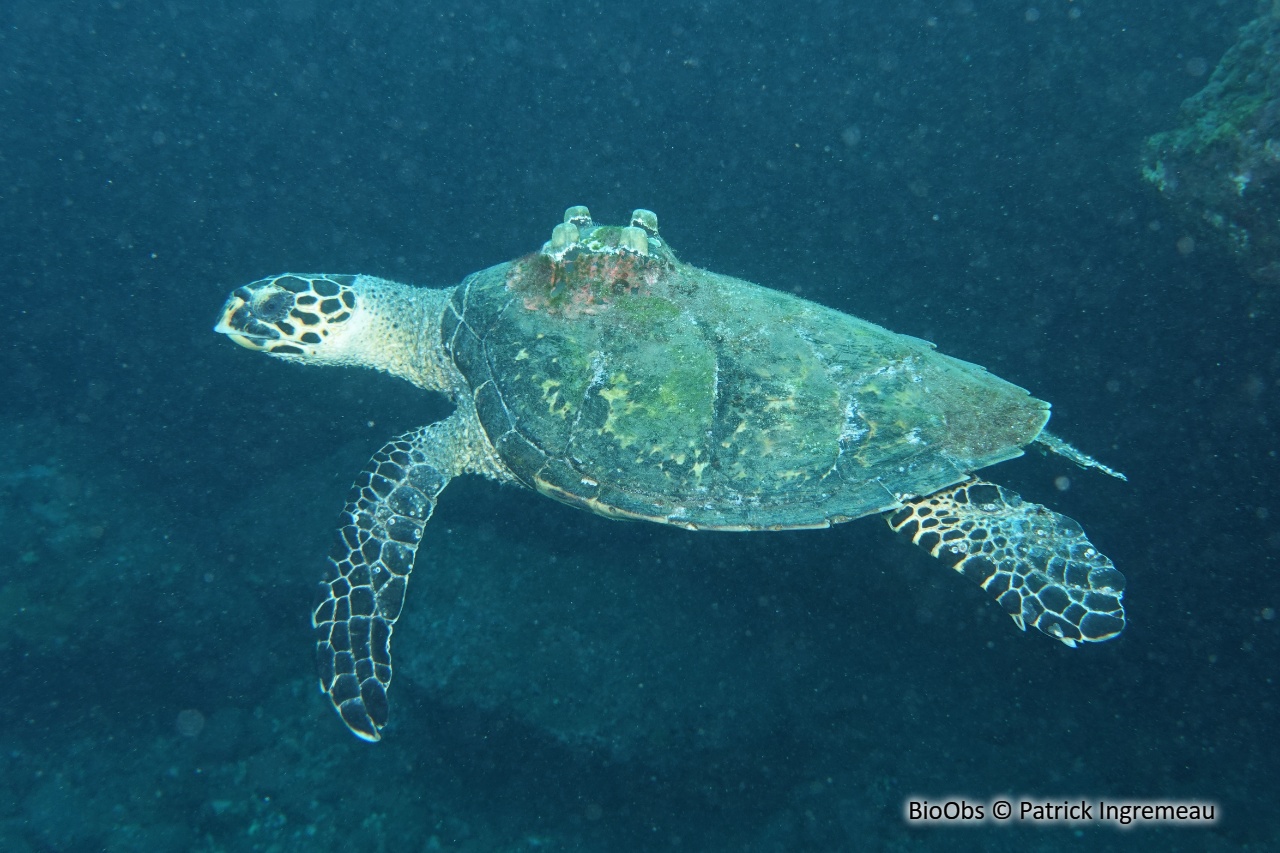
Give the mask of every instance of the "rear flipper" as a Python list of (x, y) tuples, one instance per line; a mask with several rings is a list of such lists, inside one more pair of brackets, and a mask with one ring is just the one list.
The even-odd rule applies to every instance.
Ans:
[(976, 478), (906, 504), (901, 509), (884, 514), (889, 526), (980, 585), (996, 599), (1024, 631), (1028, 624), (1074, 648), (1077, 642), (1099, 642), (1115, 637), (1124, 629), (1125, 619), (1121, 600), (1125, 583), (1122, 573), (1088, 541), (1079, 523), (1039, 505), (1022, 500), (1016, 493)]

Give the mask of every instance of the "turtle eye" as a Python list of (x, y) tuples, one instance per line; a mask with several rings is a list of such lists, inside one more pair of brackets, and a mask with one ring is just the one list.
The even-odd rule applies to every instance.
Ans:
[(255, 300), (253, 308), (255, 315), (264, 322), (275, 323), (283, 320), (288, 316), (294, 305), (294, 295), (282, 289), (272, 287), (264, 290)]

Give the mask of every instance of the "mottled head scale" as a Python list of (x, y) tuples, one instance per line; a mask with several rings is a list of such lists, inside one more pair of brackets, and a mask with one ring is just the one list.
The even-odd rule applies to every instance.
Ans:
[(350, 320), (357, 305), (353, 276), (304, 276), (287, 274), (258, 280), (235, 290), (225, 305), (215, 331), (228, 335), (235, 343), (250, 349), (277, 355), (310, 356)]

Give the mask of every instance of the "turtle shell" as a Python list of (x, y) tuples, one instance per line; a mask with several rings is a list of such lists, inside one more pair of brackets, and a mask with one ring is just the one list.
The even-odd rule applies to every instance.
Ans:
[(606, 515), (641, 518), (701, 529), (777, 529), (823, 526), (898, 507), (903, 498), (928, 494), (965, 479), (974, 470), (1020, 455), (1048, 421), (1049, 405), (978, 366), (940, 354), (928, 342), (899, 334), (798, 297), (681, 263), (655, 234), (646, 242), (631, 229), (591, 226), (584, 234), (559, 235), (540, 252), (475, 273), (456, 288), (442, 322), (443, 344), (471, 388), (480, 423), (504, 463), (518, 480), (550, 497)]

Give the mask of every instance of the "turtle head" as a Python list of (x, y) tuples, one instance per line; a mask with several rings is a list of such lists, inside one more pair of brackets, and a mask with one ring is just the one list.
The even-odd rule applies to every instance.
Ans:
[(358, 303), (353, 276), (287, 274), (259, 280), (238, 288), (231, 294), (214, 329), (246, 348), (275, 355), (310, 361), (331, 360), (335, 350), (343, 349), (340, 342), (353, 325)]
[(242, 346), (290, 361), (309, 364), (370, 367), (403, 378), (426, 390), (448, 390), (451, 364), (440, 343), (440, 320), (453, 288), (417, 288), (366, 275), (318, 275), (286, 274), (258, 280), (236, 289), (227, 300), (214, 330)]

